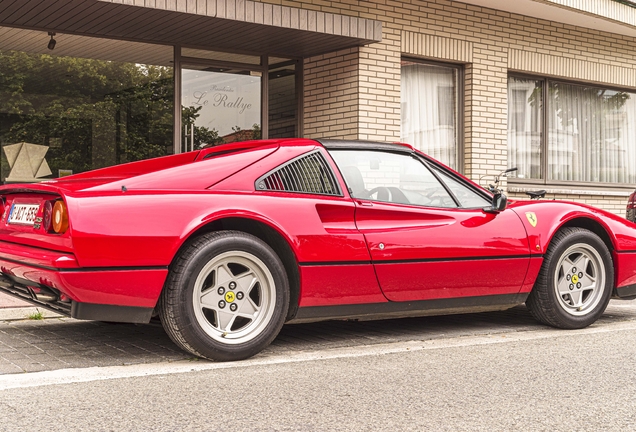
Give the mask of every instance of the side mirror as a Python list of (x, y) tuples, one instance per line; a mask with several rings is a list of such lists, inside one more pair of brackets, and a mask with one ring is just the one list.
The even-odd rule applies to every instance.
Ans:
[(504, 193), (498, 192), (493, 195), (491, 207), (486, 207), (482, 210), (488, 213), (498, 213), (506, 209), (507, 203), (507, 197)]

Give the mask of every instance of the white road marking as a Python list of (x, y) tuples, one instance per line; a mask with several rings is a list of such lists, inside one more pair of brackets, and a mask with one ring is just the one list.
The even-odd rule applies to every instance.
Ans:
[(244, 361), (217, 363), (200, 360), (118, 366), (63, 369), (22, 374), (10, 374), (0, 376), (0, 390), (34, 387), (137, 377), (174, 374), (213, 370), (302, 362), (321, 360), (362, 357), (429, 350), (528, 341), (543, 339), (636, 330), (636, 321), (627, 321), (589, 327), (581, 330), (559, 330), (551, 329), (450, 338), (419, 341), (412, 341), (339, 348), (288, 354), (276, 354), (249, 359)]

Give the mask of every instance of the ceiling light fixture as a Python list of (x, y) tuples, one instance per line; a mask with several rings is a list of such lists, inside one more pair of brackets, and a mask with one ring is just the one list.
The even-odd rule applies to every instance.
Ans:
[(53, 37), (57, 34), (54, 32), (49, 32), (48, 34), (51, 38), (47, 46), (49, 50), (53, 50), (54, 49), (56, 45), (56, 41)]

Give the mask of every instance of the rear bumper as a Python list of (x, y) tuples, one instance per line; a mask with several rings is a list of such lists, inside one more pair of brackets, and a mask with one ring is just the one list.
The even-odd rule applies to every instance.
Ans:
[(167, 267), (119, 268), (80, 268), (73, 254), (66, 254), (32, 247), (0, 242), (0, 290), (42, 306), (76, 318), (131, 322), (147, 322), (156, 304), (168, 273)]

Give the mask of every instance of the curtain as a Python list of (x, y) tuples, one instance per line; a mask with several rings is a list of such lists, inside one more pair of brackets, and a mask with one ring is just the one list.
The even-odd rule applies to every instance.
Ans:
[(456, 169), (457, 137), (457, 69), (449, 67), (436, 66), (403, 61), (401, 72), (401, 141), (407, 143), (451, 167)]
[(607, 183), (636, 183), (636, 94), (592, 87), (550, 82), (548, 86), (548, 168), (549, 178), (555, 180)]
[(542, 128), (541, 122), (543, 105), (542, 96), (542, 81), (509, 77), (508, 86), (508, 168), (517, 167), (516, 177), (520, 178), (541, 179), (541, 158)]

